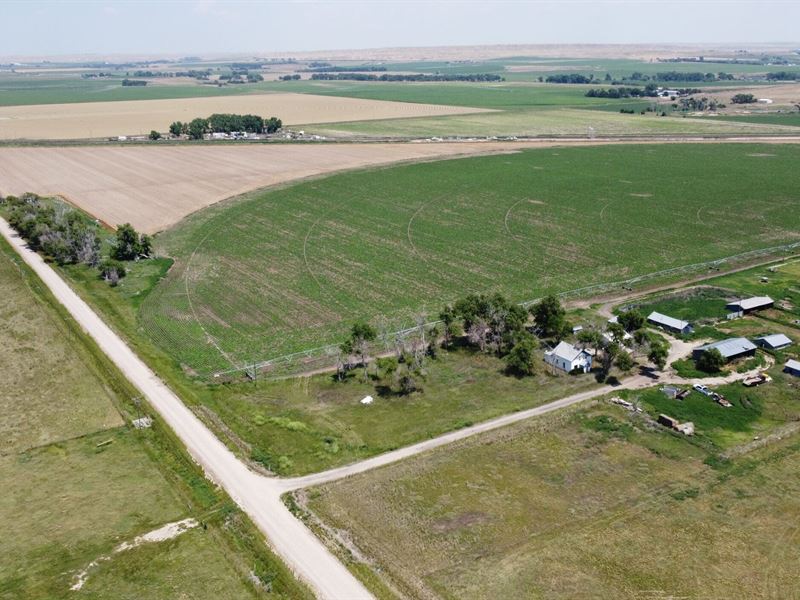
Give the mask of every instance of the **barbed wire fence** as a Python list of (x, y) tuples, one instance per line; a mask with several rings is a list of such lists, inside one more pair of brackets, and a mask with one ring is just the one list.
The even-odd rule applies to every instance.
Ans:
[[(800, 248), (800, 241), (789, 244), (754, 250), (725, 257), (648, 273), (624, 280), (595, 284), (554, 294), (558, 298), (563, 299), (597, 295), (614, 290), (632, 288), (636, 285), (652, 280), (704, 270), (717, 269), (726, 262), (745, 262), (752, 259), (783, 253), (789, 253)], [(270, 376), (285, 375), (300, 371), (307, 372), (331, 367), (331, 361), (339, 352), (339, 344), (329, 344), (268, 359), (252, 361), (240, 366), (207, 374), (217, 378), (233, 376), (242, 373), (255, 380), (259, 373), (270, 371)], [(420, 330), (420, 324), (385, 334), (387, 338), (404, 341)], [(541, 300), (540, 297), (517, 303), (526, 309)], [(429, 329), (442, 323), (441, 319), (424, 322), (424, 327)]]

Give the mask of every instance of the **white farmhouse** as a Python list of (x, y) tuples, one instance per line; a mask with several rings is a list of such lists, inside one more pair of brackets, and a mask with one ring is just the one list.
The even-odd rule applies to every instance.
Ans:
[(545, 352), (545, 362), (560, 370), (564, 371), (568, 373), (576, 369), (585, 373), (590, 371), (592, 364), (592, 356), (585, 350), (579, 349), (568, 343), (562, 341), (553, 349)]

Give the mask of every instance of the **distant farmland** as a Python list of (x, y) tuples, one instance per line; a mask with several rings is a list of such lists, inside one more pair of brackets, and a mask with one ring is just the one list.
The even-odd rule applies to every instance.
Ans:
[(433, 318), (443, 303), (469, 292), (502, 291), (518, 302), (552, 291), (561, 291), (800, 240), (800, 174), (795, 167), (800, 156), (800, 148), (788, 145), (718, 145), (623, 146), (537, 149), (514, 154), (443, 161), (342, 174), (214, 206), (191, 217), (156, 240), (161, 251), (177, 259), (169, 275), (143, 303), (139, 319), (150, 336), (183, 365), (201, 374), (339, 341), (353, 321), (363, 318), (395, 328), (408, 325), (424, 310)]
[(95, 102), (0, 107), (0, 139), (69, 139), (92, 138), (149, 133), (153, 129), (165, 133), (172, 121), (190, 121), (197, 117), (205, 117), (215, 112), (250, 113), (265, 116), (279, 116), (286, 125), (379, 119), (435, 116), (482, 112), (487, 109), (312, 95), (273, 93), (199, 98), (165, 99), (141, 101)]

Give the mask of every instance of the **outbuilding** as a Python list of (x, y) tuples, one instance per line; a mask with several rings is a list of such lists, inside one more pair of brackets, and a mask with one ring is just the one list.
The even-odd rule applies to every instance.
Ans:
[(704, 352), (714, 349), (718, 350), (725, 360), (728, 361), (743, 357), (755, 356), (756, 350), (756, 346), (751, 342), (745, 338), (740, 337), (738, 338), (729, 338), (704, 345), (697, 348), (693, 351), (693, 357), (696, 361)]
[(783, 334), (773, 334), (770, 335), (759, 337), (754, 340), (757, 345), (763, 348), (771, 350), (780, 350), (793, 344), (792, 340), (787, 336)]
[(800, 377), (800, 361), (795, 360), (790, 358), (785, 364), (784, 371), (789, 374)]
[(585, 350), (579, 349), (568, 343), (562, 341), (553, 349), (545, 352), (545, 362), (560, 370), (569, 373), (576, 370), (586, 373), (591, 370), (592, 362), (592, 356)]
[(686, 334), (691, 333), (692, 328), (689, 322), (681, 320), (653, 311), (648, 317), (647, 321), (652, 324), (662, 328), (666, 330), (682, 334)]
[(747, 314), (754, 311), (771, 308), (775, 305), (773, 299), (767, 296), (760, 296), (735, 301), (727, 304), (726, 308), (734, 312), (740, 312)]

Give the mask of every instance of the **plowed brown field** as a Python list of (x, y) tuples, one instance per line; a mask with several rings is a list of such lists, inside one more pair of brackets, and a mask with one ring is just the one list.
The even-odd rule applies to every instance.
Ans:
[(67, 147), (0, 148), (0, 194), (18, 194), (29, 191), (45, 195), (59, 195), (112, 226), (129, 221), (138, 229), (151, 233), (167, 228), (192, 212), (224, 199), (256, 188), (340, 170), (411, 160), (514, 149), (512, 145), (485, 143), (439, 144), (248, 145), (244, 146), (218, 145), (191, 146)]
[(126, 135), (146, 134), (153, 130), (165, 132), (173, 121), (186, 121), (216, 113), (258, 114), (265, 117), (278, 116), (288, 125), (323, 123), (464, 114), (489, 111), (485, 109), (419, 103), (397, 102), (304, 94), (278, 93), (181, 99), (81, 103), (0, 107), (0, 139), (52, 139), (56, 140), (111, 137)]

